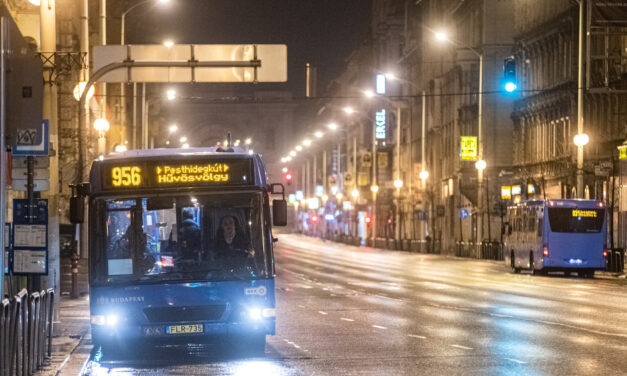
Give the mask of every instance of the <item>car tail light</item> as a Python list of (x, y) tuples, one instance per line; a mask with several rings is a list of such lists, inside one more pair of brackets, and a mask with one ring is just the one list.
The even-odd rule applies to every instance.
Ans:
[(549, 253), (549, 250), (547, 245), (546, 244), (543, 248), (543, 255), (546, 257), (548, 257)]
[(607, 257), (607, 251), (604, 251), (603, 254), (604, 257)]

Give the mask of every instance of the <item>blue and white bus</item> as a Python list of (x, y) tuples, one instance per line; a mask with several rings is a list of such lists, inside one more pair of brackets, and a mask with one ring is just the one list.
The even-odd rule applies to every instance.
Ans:
[[(78, 191), (89, 197), (89, 276), (92, 337), (94, 344), (122, 348), (130, 343), (178, 339), (188, 343), (216, 336), (235, 339), (247, 348), (263, 351), (266, 336), (275, 334), (275, 272), (271, 218), (275, 225), (285, 225), (286, 209), (285, 200), (274, 200), (271, 214), (270, 193), (284, 194), (281, 184), (267, 185), (265, 169), (260, 157), (244, 152), (208, 148), (204, 149), (174, 149), (129, 151), (92, 162), (89, 184), (80, 184)], [(74, 222), (81, 222), (81, 198), (72, 198), (71, 213)]]
[(552, 271), (562, 271), (566, 274), (576, 272), (582, 277), (593, 278), (595, 270), (604, 270), (606, 266), (607, 245), (606, 226), (606, 210), (603, 201), (567, 199), (551, 199), (540, 201), (527, 201), (507, 208), (507, 221), (504, 227), (504, 260), (516, 274), (523, 269), (530, 269), (533, 274), (545, 274)]

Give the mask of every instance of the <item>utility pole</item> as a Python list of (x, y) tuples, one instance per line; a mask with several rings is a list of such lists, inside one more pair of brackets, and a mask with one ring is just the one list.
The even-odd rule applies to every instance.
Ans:
[[(583, 113), (583, 92), (584, 88), (583, 77), (584, 72), (583, 65), (583, 50), (584, 28), (584, 14), (585, 0), (579, 0), (579, 24), (578, 47), (578, 77), (577, 100), (577, 125), (578, 135), (582, 135), (584, 132), (583, 128), (584, 124)], [(577, 198), (584, 198), (584, 182), (583, 175), (584, 153), (584, 144), (577, 144), (577, 174), (576, 178), (577, 190)]]
[[(50, 162), (49, 169), (48, 212), (48, 257), (49, 271), (44, 283), (46, 288), (54, 288), (56, 293), (60, 295), (60, 261), (59, 238), (59, 171), (58, 158), (59, 152), (57, 110), (57, 86), (51, 83), (46, 83), (43, 87), (43, 107), (42, 112), (43, 118), (49, 120), (49, 141), (52, 146), (51, 150), (53, 151), (49, 157)], [(56, 0), (41, 1), (40, 10), (40, 30), (41, 52), (52, 57), (44, 63), (44, 77), (49, 77), (49, 71), (54, 69), (56, 48)], [(58, 298), (54, 303), (58, 309)], [(35, 286), (38, 290), (43, 286)]]
[[(80, 183), (86, 181), (88, 177), (87, 167), (89, 166), (89, 162), (88, 146), (90, 130), (89, 123), (89, 107), (86, 100), (82, 109), (83, 116), (86, 118), (83, 124), (85, 129), (78, 132), (83, 131), (86, 137), (82, 140), (79, 136), (79, 142), (84, 144), (79, 157), (79, 180), (75, 183)], [(85, 57), (85, 61), (89, 63), (88, 51), (89, 53), (88, 6), (88, 0), (82, 0), (80, 11), (81, 15), (80, 34), (80, 51)], [(88, 218), (85, 218), (85, 222), (80, 225), (80, 254), (82, 258), (88, 258)], [(88, 64), (81, 69), (79, 81), (86, 82), (89, 80), (89, 69)], [(83, 90), (87, 90), (84, 94), (85, 96), (89, 89), (86, 84)], [(81, 119), (78, 120), (80, 125)]]
[[(107, 43), (106, 24), (107, 20), (106, 13), (106, 0), (100, 0), (99, 13), (100, 11), (100, 29), (101, 45), (106, 45)], [(99, 83), (99, 94), (101, 97), (101, 104), (100, 102), (101, 114), (99, 118), (106, 119), (107, 115), (106, 108), (107, 110), (107, 86), (106, 82), (101, 82), (103, 83)], [(122, 138), (122, 143), (124, 140), (124, 135)], [(124, 133), (122, 130), (122, 136)], [(123, 100), (123, 97), (120, 99)]]

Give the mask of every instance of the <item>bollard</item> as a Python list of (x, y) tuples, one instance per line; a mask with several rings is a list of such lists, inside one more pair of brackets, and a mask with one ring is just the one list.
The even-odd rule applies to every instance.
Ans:
[(28, 294), (26, 289), (22, 289), (15, 297), (20, 300), (20, 310), (18, 313), (19, 316), (17, 325), (18, 325), (17, 335), (16, 362), (16, 375), (21, 376), (25, 376), (29, 374), (27, 372), (28, 368), (28, 359), (27, 355), (28, 353), (27, 330), (28, 326), (27, 325), (29, 306)]
[(47, 353), (48, 357), (52, 357), (52, 339), (54, 331), (54, 308), (55, 296), (54, 289), (50, 288), (47, 291), (49, 302), (48, 301), (49, 306), (47, 319), (48, 323), (47, 338), (48, 339), (47, 344)]

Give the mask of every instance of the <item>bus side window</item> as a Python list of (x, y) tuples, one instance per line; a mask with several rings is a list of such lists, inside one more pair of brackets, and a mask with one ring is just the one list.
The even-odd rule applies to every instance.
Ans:
[(537, 235), (538, 237), (542, 237), (543, 231), (543, 220), (542, 218), (538, 218), (537, 223)]

